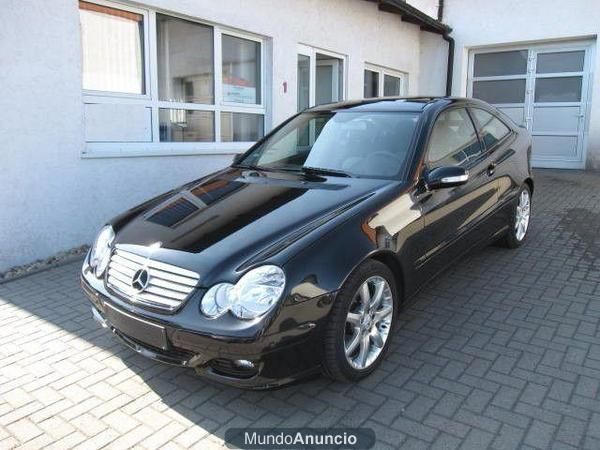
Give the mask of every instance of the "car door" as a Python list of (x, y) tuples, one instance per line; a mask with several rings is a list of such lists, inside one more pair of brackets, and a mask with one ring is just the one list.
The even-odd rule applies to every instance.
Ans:
[(511, 170), (511, 165), (514, 161), (515, 150), (511, 147), (515, 139), (515, 134), (509, 126), (497, 115), (489, 111), (475, 107), (470, 107), (469, 110), (476, 126), (481, 140), (489, 154), (490, 160), (493, 167), (493, 177), (498, 181), (498, 201), (500, 205), (518, 193), (520, 185), (514, 183), (510, 176)]
[(424, 226), (420, 240), (423, 251), (415, 263), (415, 270), (420, 274), (419, 279), (426, 279), (443, 269), (447, 264), (485, 237), (491, 230), (485, 219), (496, 206), (498, 198), (497, 182), (493, 175), (493, 165), (479, 137), (472, 119), (465, 107), (455, 107), (441, 112), (434, 124), (428, 141), (424, 159), (423, 180), (427, 172), (439, 167), (459, 165), (468, 170), (469, 178), (465, 185), (433, 190), (426, 187), (418, 197), (424, 220)]

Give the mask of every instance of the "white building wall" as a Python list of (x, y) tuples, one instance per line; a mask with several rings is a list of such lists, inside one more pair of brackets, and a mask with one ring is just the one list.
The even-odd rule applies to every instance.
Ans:
[(420, 95), (431, 96), (443, 96), (446, 92), (447, 64), (448, 58), (448, 43), (439, 34), (429, 33), (423, 33), (421, 38), (420, 55)]
[(439, 0), (407, 0), (407, 4), (408, 3), (436, 20), (438, 17)]
[[(84, 145), (83, 109), (81, 83), (81, 56), (78, 5), (77, 0), (3, 0), (0, 16), (0, 53), (4, 62), (0, 77), (0, 271), (91, 241), (99, 228), (108, 218), (154, 195), (223, 167), (231, 161), (231, 155), (209, 155), (123, 158), (81, 158)], [(368, 62), (407, 72), (409, 79), (409, 95), (421, 93), (419, 83), (419, 65), (423, 58), (419, 39), (429, 33), (419, 32), (420, 27), (402, 22), (399, 16), (379, 11), (376, 4), (362, 0), (255, 0), (251, 2), (240, 0), (148, 0), (143, 4), (263, 35), (272, 40), (272, 84), (271, 88), (273, 123), (278, 123), (296, 111), (296, 83), (297, 43), (303, 43), (348, 55), (348, 98), (362, 98), (364, 62)], [(288, 82), (288, 93), (283, 93), (283, 82)]]
[[(467, 88), (468, 60), (469, 49), (487, 46), (494, 46), (527, 43), (539, 43), (582, 38), (595, 40), (600, 32), (600, 2), (587, 0), (560, 1), (556, 0), (505, 0), (501, 1), (483, 0), (445, 0), (443, 21), (452, 27), (456, 45), (453, 87), (453, 95), (466, 96)], [(587, 142), (587, 167), (600, 169), (600, 60), (596, 53), (592, 61), (592, 86), (590, 112), (588, 123), (589, 130)]]

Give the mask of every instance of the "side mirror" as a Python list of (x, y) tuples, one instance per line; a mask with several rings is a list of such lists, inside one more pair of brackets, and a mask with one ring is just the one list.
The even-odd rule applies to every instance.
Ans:
[(468, 181), (469, 175), (468, 170), (459, 166), (448, 166), (436, 168), (430, 171), (425, 175), (424, 180), (428, 188), (432, 190), (453, 187), (463, 185)]

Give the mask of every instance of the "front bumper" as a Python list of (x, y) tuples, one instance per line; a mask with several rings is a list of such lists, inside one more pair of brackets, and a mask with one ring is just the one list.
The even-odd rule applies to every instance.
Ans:
[[(168, 322), (142, 316), (134, 312), (125, 310), (120, 302), (92, 287), (82, 273), (81, 280), (81, 287), (92, 304), (92, 313), (94, 318), (100, 325), (109, 329), (126, 345), (141, 355), (163, 363), (192, 368), (199, 374), (218, 382), (242, 388), (265, 389), (280, 386), (319, 372), (320, 368), (322, 341), (321, 331), (323, 327), (314, 322), (306, 322), (282, 332), (266, 334), (246, 339), (223, 336), (207, 335), (201, 330), (180, 327), (172, 315)], [(145, 337), (155, 333), (154, 328), (164, 329), (164, 345), (151, 340), (151, 345)], [(315, 300), (315, 304), (330, 303), (320, 298)], [(144, 327), (154, 327), (145, 331)], [(312, 305), (303, 305), (309, 309)]]

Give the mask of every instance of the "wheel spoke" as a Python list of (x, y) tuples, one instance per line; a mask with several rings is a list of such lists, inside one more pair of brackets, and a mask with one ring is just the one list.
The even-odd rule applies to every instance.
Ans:
[(375, 323), (377, 323), (385, 319), (389, 316), (391, 316), (393, 309), (391, 305), (386, 305), (375, 313), (374, 320), (375, 318)]
[(369, 343), (370, 339), (368, 334), (360, 336), (360, 348), (359, 353), (357, 357), (357, 363), (360, 368), (364, 368), (365, 367), (369, 349)]
[(384, 287), (385, 289), (385, 283), (381, 280), (376, 286), (375, 292), (372, 298), (370, 303), (370, 307), (376, 309), (379, 305), (380, 304), (383, 297)]
[(347, 318), (346, 321), (354, 326), (359, 326), (360, 324), (361, 319), (362, 315), (357, 313), (351, 313), (351, 312), (347, 314)]
[(378, 330), (376, 326), (375, 325), (371, 331), (370, 336), (370, 337), (372, 341), (377, 347), (382, 348), (384, 344), (384, 342), (379, 330)]
[(360, 295), (362, 304), (366, 307), (369, 305), (370, 297), (370, 293), (369, 289), (368, 282), (366, 282), (361, 286)]
[(348, 356), (352, 354), (355, 351), (361, 340), (361, 334), (359, 330), (356, 330), (356, 331), (351, 340), (348, 344), (345, 350), (346, 355)]

